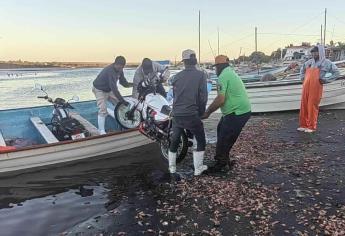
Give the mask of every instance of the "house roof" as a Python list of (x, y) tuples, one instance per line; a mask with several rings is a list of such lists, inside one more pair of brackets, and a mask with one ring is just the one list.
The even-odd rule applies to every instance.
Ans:
[(312, 47), (310, 46), (290, 46), (292, 47), (287, 47), (287, 49), (309, 49)]

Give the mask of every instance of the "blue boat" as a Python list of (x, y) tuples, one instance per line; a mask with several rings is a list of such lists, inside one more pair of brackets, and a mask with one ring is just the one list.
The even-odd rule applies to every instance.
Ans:
[(84, 102), (77, 102), (72, 104), (75, 109), (71, 111), (71, 115), (82, 123), (91, 134), (91, 136), (81, 139), (72, 141), (58, 141), (51, 132), (49, 125), (53, 110), (53, 106), (49, 105), (45, 106), (5, 110), (0, 110), (0, 173), (20, 170), (79, 160), (87, 158), (91, 158), (130, 149), (151, 143), (151, 141), (144, 136), (140, 134), (138, 130), (125, 130), (118, 124), (113, 114), (113, 107), (109, 104), (109, 115), (106, 121), (107, 135), (99, 135), (97, 128), (97, 107), (95, 101), (86, 101)]

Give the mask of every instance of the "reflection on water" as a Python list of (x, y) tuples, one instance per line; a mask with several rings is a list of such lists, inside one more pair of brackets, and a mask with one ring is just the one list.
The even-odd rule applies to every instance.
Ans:
[(90, 160), (78, 163), (23, 173), (12, 176), (0, 176), (0, 221), (1, 235), (55, 235), (108, 210), (118, 207), (122, 199), (134, 192), (141, 191), (146, 191), (154, 184), (160, 182), (165, 175), (166, 164), (160, 156), (158, 148), (154, 143), (137, 149), (116, 154), (96, 160)]

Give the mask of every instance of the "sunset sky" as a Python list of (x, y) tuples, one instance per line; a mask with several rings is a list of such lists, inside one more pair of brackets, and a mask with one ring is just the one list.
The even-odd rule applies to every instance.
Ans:
[(197, 50), (198, 46), (198, 10), (201, 9), (202, 19), (202, 61), (212, 60), (213, 56), (209, 43), (215, 52), (217, 51), (217, 28), (220, 28), (220, 52), (228, 55), (232, 58), (238, 57), (242, 46), (242, 53), (249, 54), (254, 50), (254, 27), (258, 26), (258, 50), (269, 53), (279, 47), (283, 47), (291, 43), (299, 44), (304, 40), (315, 44), (320, 41), (320, 26), (324, 20), (323, 12), (326, 7), (328, 11), (327, 26), (327, 43), (332, 39), (336, 42), (345, 40), (345, 0), (339, 0), (327, 1), (323, 0), (305, 1), (290, 0), (286, 1), (272, 0), (253, 1), (245, 0), (240, 1), (222, 0), (177, 0), (169, 1), (147, 0), (132, 0), (128, 1), (110, 0), (64, 0), (54, 1), (32, 0), (0, 0), (0, 60), (59, 61), (77, 61), (108, 62), (113, 60), (116, 55), (123, 55), (131, 62), (138, 62), (144, 57), (149, 57), (155, 60), (167, 59), (174, 60), (180, 60), (182, 49), (191, 48)]

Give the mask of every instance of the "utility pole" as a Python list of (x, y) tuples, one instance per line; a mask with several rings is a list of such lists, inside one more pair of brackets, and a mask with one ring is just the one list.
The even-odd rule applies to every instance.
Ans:
[(198, 51), (199, 57), (199, 65), (201, 63), (200, 59), (201, 55), (200, 56), (201, 52), (201, 13), (199, 9), (199, 53)]
[(321, 42), (320, 42), (322, 46), (323, 44), (323, 26), (321, 23)]
[[(257, 53), (257, 27), (255, 27), (255, 52)], [(256, 62), (258, 75), (259, 75), (259, 63), (258, 65), (259, 61), (258, 63), (258, 58), (256, 58)], [(255, 57), (259, 57), (258, 56), (256, 53)]]
[(255, 52), (259, 51), (258, 50), (258, 29), (259, 28), (255, 27)]
[(219, 40), (220, 40), (219, 35), (219, 26), (218, 28), (218, 55), (220, 55), (220, 51)]
[(327, 19), (327, 8), (325, 8), (325, 12), (324, 27), (324, 36), (323, 34), (324, 38), (323, 42), (326, 47), (326, 33)]

